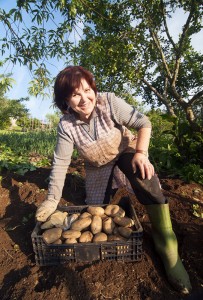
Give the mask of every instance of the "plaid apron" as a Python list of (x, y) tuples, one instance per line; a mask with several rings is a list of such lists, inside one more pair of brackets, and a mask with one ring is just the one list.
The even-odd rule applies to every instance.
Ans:
[[(124, 126), (115, 123), (112, 117), (110, 105), (108, 99), (108, 93), (98, 95), (95, 108), (96, 116), (94, 116), (94, 127), (96, 139), (93, 139), (83, 127), (80, 120), (77, 120), (74, 113), (69, 113), (62, 119), (63, 128), (72, 139), (79, 153), (85, 160), (86, 184), (86, 203), (91, 204), (102, 204), (104, 199), (106, 189), (111, 172), (114, 165), (120, 154), (126, 152), (135, 152), (136, 139), (134, 135)], [(114, 173), (113, 188), (127, 186), (130, 188), (130, 184), (124, 174), (115, 166)]]

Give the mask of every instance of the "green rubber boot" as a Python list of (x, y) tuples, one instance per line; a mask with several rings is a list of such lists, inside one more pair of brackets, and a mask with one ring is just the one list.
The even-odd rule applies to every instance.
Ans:
[(153, 205), (145, 205), (152, 225), (152, 234), (155, 246), (155, 247), (163, 262), (168, 279), (172, 286), (178, 291), (184, 294), (188, 294), (192, 289), (189, 277), (186, 271), (178, 254), (178, 245), (176, 236), (172, 228), (172, 225), (170, 217), (169, 206), (168, 204), (157, 204)]

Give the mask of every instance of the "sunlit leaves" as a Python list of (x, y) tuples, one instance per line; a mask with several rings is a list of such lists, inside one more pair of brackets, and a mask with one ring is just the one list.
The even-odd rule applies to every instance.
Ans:
[[(196, 54), (191, 45), (192, 36), (202, 30), (202, 18), (203, 14), (201, 1), (151, 0), (102, 1), (78, 0), (57, 0), (51, 1), (19, 0), (16, 7), (7, 14), (0, 9), (0, 18), (7, 33), (1, 38), (1, 54), (9, 53), (8, 58), (11, 62), (27, 65), (31, 71), (37, 69), (41, 62), (45, 63), (44, 69), (48, 68), (48, 59), (66, 60), (87, 67), (94, 73), (98, 86), (102, 90), (112, 90), (120, 94), (124, 93), (142, 94), (146, 102), (154, 106), (164, 104), (169, 112), (173, 114), (177, 108), (184, 110), (186, 117), (190, 119), (187, 106), (189, 102), (195, 94), (201, 98), (201, 92), (203, 74), (202, 65), (202, 54)], [(31, 82), (30, 93), (38, 96), (51, 82), (50, 77), (45, 71), (44, 75), (34, 74), (34, 78)], [(168, 25), (169, 21), (177, 10), (184, 12), (185, 20), (175, 41)], [(193, 113), (191, 124), (196, 119)], [(31, 26), (27, 25), (31, 21)], [(195, 102), (192, 103), (194, 109)]]
[(51, 78), (51, 76), (45, 65), (41, 64), (34, 72), (34, 79), (30, 82), (29, 93), (34, 96), (36, 96), (40, 95), (43, 97), (50, 97), (50, 91), (46, 92), (46, 89), (50, 89), (52, 81)]
[(0, 77), (0, 96), (7, 92), (13, 85), (15, 82), (15, 80), (8, 76), (4, 75), (1, 74)]

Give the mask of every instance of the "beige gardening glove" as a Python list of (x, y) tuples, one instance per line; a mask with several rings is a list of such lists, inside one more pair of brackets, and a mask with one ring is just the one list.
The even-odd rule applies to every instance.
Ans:
[(46, 199), (38, 208), (35, 216), (37, 221), (41, 222), (45, 222), (48, 218), (50, 215), (54, 213), (58, 205), (59, 201), (54, 199)]

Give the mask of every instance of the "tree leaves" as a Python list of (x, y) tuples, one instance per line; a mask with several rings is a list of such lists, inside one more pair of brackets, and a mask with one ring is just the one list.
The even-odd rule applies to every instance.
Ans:
[[(195, 52), (191, 44), (191, 37), (202, 29), (202, 19), (203, 13), (201, 1), (178, 1), (172, 0), (168, 1), (142, 0), (133, 1), (129, 0), (124, 1), (60, 0), (49, 1), (19, 0), (16, 8), (11, 9), (9, 14), (0, 9), (0, 19), (3, 23), (5, 28), (5, 34), (1, 40), (2, 55), (9, 51), (9, 60), (13, 62), (27, 65), (30, 70), (34, 70), (34, 78), (31, 82), (32, 86), (29, 90), (33, 95), (39, 95), (52, 82), (47, 72), (40, 76), (35, 73), (41, 63), (45, 63), (44, 69), (48, 68), (47, 62), (53, 58), (60, 60), (65, 58), (75, 64), (79, 64), (91, 70), (95, 75), (99, 89), (104, 90), (112, 90), (117, 93), (129, 94), (129, 93), (142, 95), (145, 102), (154, 106), (164, 104), (169, 114), (175, 114), (176, 109), (181, 109), (193, 128), (198, 129), (195, 104), (195, 101), (191, 107), (190, 100), (196, 98), (198, 104), (201, 98), (201, 90), (203, 74), (202, 63), (202, 55)], [(178, 9), (185, 13), (185, 22), (180, 30), (178, 39), (174, 42), (173, 35), (167, 23)]]

